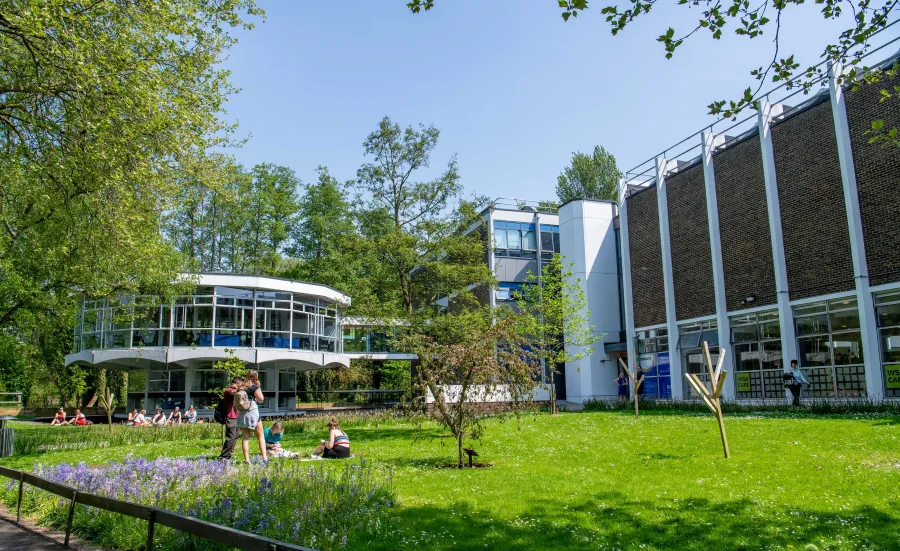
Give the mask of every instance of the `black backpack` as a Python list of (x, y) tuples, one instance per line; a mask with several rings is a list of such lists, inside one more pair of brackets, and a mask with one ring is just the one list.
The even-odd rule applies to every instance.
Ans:
[(224, 399), (219, 401), (214, 411), (213, 417), (216, 422), (223, 425), (227, 423), (227, 412), (224, 411)]

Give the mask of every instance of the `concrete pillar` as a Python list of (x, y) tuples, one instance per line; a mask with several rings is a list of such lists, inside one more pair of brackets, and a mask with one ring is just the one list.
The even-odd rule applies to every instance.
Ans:
[(633, 293), (630, 254), (630, 246), (628, 222), (628, 212), (626, 198), (627, 185), (626, 180), (620, 178), (618, 192), (619, 214), (619, 236), (624, 300), (625, 336), (627, 347), (627, 360), (630, 369), (636, 360), (636, 341), (633, 306)]
[(678, 335), (675, 301), (667, 201), (667, 188), (665, 184), (665, 175), (667, 163), (665, 157), (657, 157), (656, 162), (656, 176), (659, 222), (661, 245), (663, 276), (665, 301), (666, 321), (669, 343), (669, 357), (671, 372), (672, 395), (673, 399), (681, 399), (683, 395), (683, 373), (680, 353), (677, 349)]
[(726, 400), (732, 400), (736, 397), (734, 361), (735, 357), (730, 345), (730, 327), (727, 313), (722, 252), (713, 159), (713, 153), (717, 144), (722, 143), (714, 133), (706, 131), (701, 134), (702, 161), (704, 176), (707, 214), (710, 240), (712, 267), (718, 335), (720, 348), (725, 350), (725, 362), (724, 369), (730, 373), (722, 395)]
[(190, 394), (191, 390), (193, 374), (193, 368), (187, 367), (185, 370), (185, 395), (184, 410), (187, 410), (191, 404)]
[(833, 117), (834, 121), (847, 217), (857, 299), (860, 318), (861, 337), (863, 345), (866, 384), (869, 397), (877, 400), (883, 397), (883, 381), (876, 316), (873, 300), (869, 287), (869, 280), (857, 185), (844, 92), (838, 80), (843, 70), (841, 63), (835, 63), (829, 69), (829, 84)]
[(762, 160), (767, 202), (768, 217), (771, 240), (776, 291), (777, 307), (779, 315), (783, 361), (783, 367), (788, 365), (792, 359), (798, 359), (797, 344), (789, 293), (780, 210), (774, 153), (771, 136), (771, 124), (773, 117), (779, 115), (783, 109), (781, 105), (773, 104), (761, 99), (758, 106), (758, 121)]

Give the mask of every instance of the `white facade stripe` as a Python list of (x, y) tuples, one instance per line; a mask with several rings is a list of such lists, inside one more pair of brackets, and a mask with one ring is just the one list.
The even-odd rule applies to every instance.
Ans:
[(783, 366), (788, 365), (790, 361), (797, 358), (797, 346), (789, 293), (780, 210), (774, 153), (771, 135), (771, 124), (773, 116), (781, 110), (781, 106), (774, 105), (765, 100), (761, 100), (758, 107), (758, 125), (767, 202), (768, 218), (772, 249), (777, 305), (781, 335)]
[(883, 397), (883, 382), (875, 308), (870, 290), (857, 184), (844, 93), (838, 79), (842, 72), (842, 64), (836, 63), (829, 68), (829, 83), (832, 111), (835, 128), (847, 218), (857, 300), (860, 319), (860, 327), (863, 346), (867, 392), (870, 398), (877, 399)]
[[(726, 349), (724, 369), (733, 374), (733, 370), (735, 356), (730, 346), (730, 328), (727, 309), (721, 241), (715, 180), (713, 160), (713, 152), (715, 148), (715, 135), (709, 131), (701, 133), (701, 156), (703, 167), (710, 246), (717, 326), (720, 349)], [(723, 397), (728, 400), (735, 399), (735, 384), (731, 382), (723, 388)]]
[(630, 256), (630, 245), (628, 227), (628, 216), (626, 198), (627, 183), (622, 178), (619, 182), (619, 233), (621, 264), (624, 298), (625, 336), (627, 347), (627, 362), (633, 365), (636, 360), (635, 339), (636, 333), (634, 324), (633, 295)]
[(659, 156), (656, 160), (656, 174), (658, 210), (662, 259), (663, 277), (666, 315), (666, 325), (668, 329), (669, 345), (669, 357), (671, 372), (672, 398), (679, 398), (683, 397), (682, 372), (681, 357), (675, 345), (678, 340), (678, 327), (675, 302), (673, 274), (667, 202), (667, 190), (665, 182), (666, 159)]

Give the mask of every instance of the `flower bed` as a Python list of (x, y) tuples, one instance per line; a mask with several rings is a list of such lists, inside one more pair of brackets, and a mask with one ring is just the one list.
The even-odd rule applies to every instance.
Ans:
[[(344, 547), (351, 534), (360, 531), (375, 535), (380, 529), (385, 511), (395, 500), (390, 473), (375, 469), (365, 461), (346, 462), (337, 469), (290, 460), (274, 461), (269, 464), (255, 463), (249, 466), (214, 460), (163, 457), (155, 460), (129, 458), (120, 463), (111, 462), (99, 467), (63, 464), (33, 469), (36, 475), (85, 492), (165, 509), (274, 539), (324, 550)], [(76, 533), (103, 546), (137, 550), (145, 546), (146, 522), (79, 504), (72, 524)], [(64, 526), (68, 510), (67, 500), (29, 486), (23, 499), (23, 512), (48, 525)], [(156, 533), (156, 549), (175, 550), (222, 549), (217, 545), (161, 526)], [(11, 482), (5, 486), (4, 502), (9, 506), (15, 506), (18, 484)]]

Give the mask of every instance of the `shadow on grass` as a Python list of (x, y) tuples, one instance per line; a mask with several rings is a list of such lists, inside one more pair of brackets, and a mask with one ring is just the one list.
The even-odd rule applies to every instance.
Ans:
[(545, 549), (645, 549), (726, 550), (743, 551), (792, 547), (798, 550), (811, 543), (842, 541), (843, 549), (897, 549), (900, 514), (868, 506), (837, 512), (823, 512), (812, 510), (762, 510), (750, 500), (710, 501), (706, 499), (639, 501), (628, 500), (622, 493), (609, 492), (571, 503), (537, 499), (525, 516), (509, 519), (495, 519), (474, 507), (478, 496), (473, 494), (471, 502), (457, 502), (444, 506), (402, 506), (393, 511), (388, 521), (394, 532), (385, 541), (354, 542), (351, 549), (429, 549), (433, 550), (498, 549), (517, 551)]

